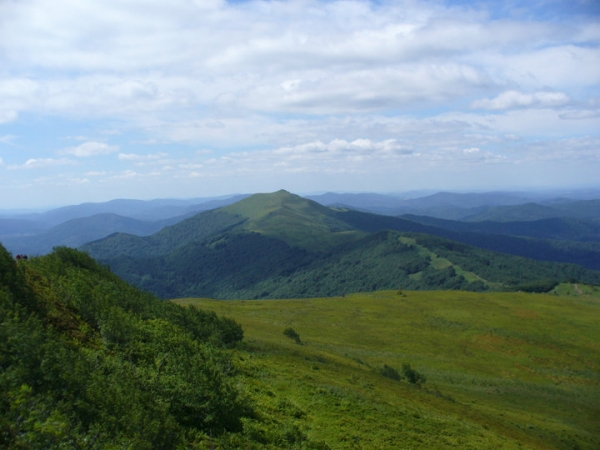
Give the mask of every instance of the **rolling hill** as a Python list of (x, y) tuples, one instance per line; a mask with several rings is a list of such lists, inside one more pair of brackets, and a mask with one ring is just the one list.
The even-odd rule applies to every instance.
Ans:
[[(470, 290), (503, 289), (547, 290), (558, 282), (572, 279), (600, 285), (600, 273), (574, 265), (542, 262), (487, 251), (456, 242), (459, 237), (490, 242), (489, 235), (458, 233), (398, 218), (327, 207), (285, 191), (269, 194), (256, 194), (228, 206), (198, 214), (149, 236), (136, 236), (119, 233), (81, 247), (107, 265), (117, 274), (135, 285), (165, 298), (188, 296), (206, 296), (216, 298), (283, 298), (337, 295), (352, 292), (399, 288), (416, 289), (459, 289)], [(511, 238), (513, 247), (525, 241), (521, 238), (504, 236), (501, 246)]]

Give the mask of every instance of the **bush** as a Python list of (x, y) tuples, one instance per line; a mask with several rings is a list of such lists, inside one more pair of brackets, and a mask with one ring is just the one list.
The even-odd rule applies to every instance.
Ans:
[(402, 367), (403, 374), (406, 379), (413, 384), (419, 385), (426, 382), (426, 377), (415, 370), (411, 368), (410, 364), (404, 363)]
[(386, 364), (384, 364), (384, 365), (379, 371), (380, 375), (398, 381), (401, 379), (400, 375), (396, 369)]
[(289, 327), (284, 330), (283, 334), (291, 339), (293, 339), (297, 344), (301, 345), (302, 343), (299, 335), (293, 328)]

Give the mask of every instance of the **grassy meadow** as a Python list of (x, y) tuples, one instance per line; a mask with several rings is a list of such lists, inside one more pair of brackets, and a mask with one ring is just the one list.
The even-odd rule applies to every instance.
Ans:
[[(600, 291), (585, 286), (560, 285), (553, 294), (390, 291), (356, 294), (333, 298), (290, 300), (221, 301), (206, 299), (174, 299), (181, 305), (193, 305), (233, 318), (244, 327), (245, 339), (233, 352), (239, 387), (255, 406), (259, 420), (247, 419), (244, 429), (253, 442), (274, 441), (273, 434), (281, 434), (281, 448), (306, 448), (299, 438), (297, 447), (292, 446), (295, 434), (309, 438), (310, 448), (353, 449), (396, 449), (403, 448), (600, 449)], [(403, 364), (408, 364), (427, 379), (421, 386), (402, 377)], [(381, 375), (383, 366), (398, 370), (400, 380)], [(283, 334), (290, 327), (299, 335), (300, 343)]]

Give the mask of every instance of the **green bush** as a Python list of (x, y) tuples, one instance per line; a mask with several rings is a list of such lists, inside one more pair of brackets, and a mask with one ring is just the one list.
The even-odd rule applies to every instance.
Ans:
[(412, 384), (419, 385), (426, 382), (426, 377), (422, 374), (411, 368), (410, 364), (404, 363), (402, 367), (402, 371), (405, 378)]
[(396, 369), (386, 364), (384, 364), (384, 365), (379, 371), (380, 374), (385, 377), (398, 381), (401, 379), (400, 375)]
[(293, 328), (289, 327), (284, 330), (283, 334), (291, 339), (293, 339), (297, 344), (301, 345), (302, 343), (299, 335)]

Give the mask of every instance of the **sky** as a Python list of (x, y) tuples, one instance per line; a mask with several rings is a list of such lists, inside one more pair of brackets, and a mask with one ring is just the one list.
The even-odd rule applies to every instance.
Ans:
[(189, 198), (285, 190), (301, 194), (324, 192), (405, 192), (419, 189), (465, 191), (600, 187), (600, 0), (463, 1), (425, 0), (172, 0), (168, 2), (151, 0), (0, 0), (0, 209), (48, 207), (116, 199)]

